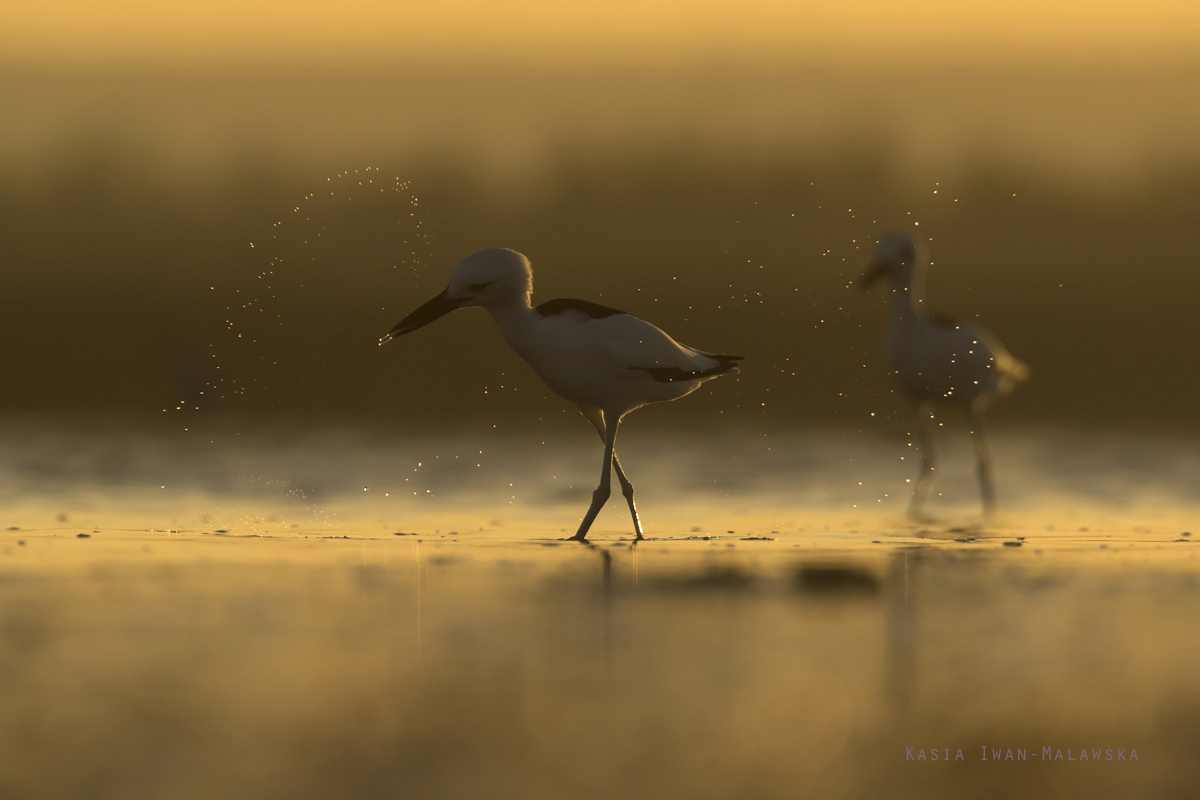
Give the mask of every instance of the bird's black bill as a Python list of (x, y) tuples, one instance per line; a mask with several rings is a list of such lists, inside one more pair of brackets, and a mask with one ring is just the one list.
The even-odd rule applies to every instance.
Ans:
[(394, 338), (410, 333), (432, 322), (459, 307), (468, 298), (452, 298), (448, 296), (448, 288), (440, 294), (413, 311), (394, 327), (386, 336), (381, 339), (382, 344)]
[(874, 283), (886, 273), (886, 268), (883, 263), (878, 262), (871, 265), (859, 280), (859, 288), (864, 291), (868, 290)]

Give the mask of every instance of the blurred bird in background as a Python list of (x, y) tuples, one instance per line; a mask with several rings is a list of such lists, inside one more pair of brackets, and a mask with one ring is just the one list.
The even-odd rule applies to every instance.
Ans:
[(993, 514), (996, 503), (991, 451), (983, 416), (994, 400), (1010, 393), (1015, 384), (1029, 378), (1029, 367), (1012, 356), (992, 334), (976, 325), (930, 312), (924, 301), (926, 263), (909, 237), (895, 234), (878, 242), (874, 262), (862, 277), (861, 286), (865, 291), (881, 277), (891, 282), (890, 321), (885, 342), (885, 361), (904, 392), (916, 402), (918, 414), (917, 433), (922, 465), (908, 510), (910, 517), (922, 518), (924, 504), (932, 487), (935, 458), (932, 440), (932, 418), (937, 405), (960, 406), (968, 415), (975, 448), (984, 516)]

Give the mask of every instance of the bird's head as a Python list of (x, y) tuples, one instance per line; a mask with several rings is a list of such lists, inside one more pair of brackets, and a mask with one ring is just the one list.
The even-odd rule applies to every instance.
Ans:
[(908, 283), (915, 267), (917, 254), (915, 245), (908, 236), (901, 234), (894, 234), (880, 241), (877, 246), (874, 261), (860, 279), (860, 287), (864, 290), (868, 289), (880, 278), (886, 276), (898, 283)]
[(488, 308), (508, 303), (528, 303), (532, 288), (532, 273), (529, 260), (522, 254), (506, 248), (491, 248), (474, 253), (461, 260), (455, 268), (444, 291), (408, 315), (381, 339), (381, 344), (416, 330), (460, 307), (481, 306)]
[(529, 260), (521, 253), (505, 248), (491, 248), (474, 253), (460, 261), (451, 276), (447, 289), (448, 297), (461, 299), (461, 306), (480, 306), (487, 307), (514, 299), (528, 298), (532, 291), (532, 272)]

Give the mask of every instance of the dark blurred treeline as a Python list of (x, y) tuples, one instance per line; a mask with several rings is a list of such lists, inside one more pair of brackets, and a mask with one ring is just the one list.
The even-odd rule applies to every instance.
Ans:
[(1200, 328), (1193, 306), (1200, 287), (1195, 225), (1200, 216), (1200, 174), (1165, 171), (1135, 192), (1088, 198), (1027, 173), (981, 163), (950, 184), (904, 178), (884, 149), (832, 149), (779, 165), (698, 149), (558, 153), (540, 181), (506, 188), (449, 159), (410, 157), (370, 169), (316, 172), (257, 154), (196, 185), (155, 175), (134, 149), (102, 142), (67, 154), (37, 181), (0, 186), (0, 246), (3, 262), (3, 414), (114, 415), (173, 426), (222, 417), (454, 424), (457, 419), (514, 421), (561, 417), (564, 407), (506, 347), (481, 309), (463, 310), (405, 339), (379, 347), (376, 340), (411, 309), (440, 290), (457, 259), (484, 246), (507, 246), (527, 253), (535, 266), (535, 302), (558, 296), (586, 297), (643, 316), (692, 346), (747, 356), (740, 379), (716, 382), (656, 415), (663, 421), (734, 420), (767, 427), (798, 422), (901, 425), (909, 413), (882, 373), (880, 345), (885, 323), (884, 290), (863, 296), (854, 285), (879, 235), (902, 229), (929, 240), (931, 306), (956, 315), (975, 315), (1032, 368), (1033, 378), (995, 412), (1001, 420), (1052, 424), (1193, 425), (1197, 380), (1193, 352)]

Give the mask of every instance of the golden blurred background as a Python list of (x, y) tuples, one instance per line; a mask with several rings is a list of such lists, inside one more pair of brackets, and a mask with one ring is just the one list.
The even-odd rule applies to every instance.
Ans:
[(997, 417), (1034, 424), (1194, 425), (1191, 398), (1200, 386), (1180, 350), (1200, 335), (1190, 299), (1200, 287), (1193, 225), (1200, 208), (1200, 10), (1186, 3), (484, 3), (40, 3), (0, 8), (0, 240), (6, 266), (5, 391), (0, 410), (13, 415), (116, 415), (177, 425), (180, 415), (283, 415), (331, 420), (537, 419), (563, 407), (501, 342), (482, 313), (460, 313), (410, 339), (377, 349), (375, 339), (440, 286), (458, 258), (483, 246), (508, 245), (533, 258), (538, 298), (587, 297), (643, 316), (689, 344), (748, 356), (738, 383), (653, 414), (682, 419), (726, 409), (731, 418), (766, 427), (796, 423), (907, 424), (908, 414), (881, 373), (882, 299), (849, 289), (879, 235), (901, 228), (930, 240), (932, 303), (944, 312), (979, 316), (1035, 374)]

